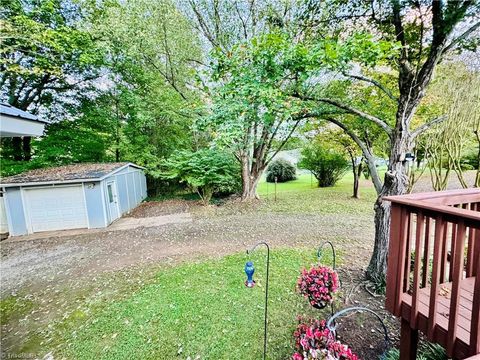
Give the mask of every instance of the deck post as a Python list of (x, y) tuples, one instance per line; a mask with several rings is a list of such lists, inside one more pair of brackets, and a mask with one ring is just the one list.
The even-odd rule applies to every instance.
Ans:
[(402, 318), (401, 323), (401, 332), (400, 355), (400, 360), (411, 360), (417, 358), (418, 338), (418, 330), (412, 329), (408, 321)]

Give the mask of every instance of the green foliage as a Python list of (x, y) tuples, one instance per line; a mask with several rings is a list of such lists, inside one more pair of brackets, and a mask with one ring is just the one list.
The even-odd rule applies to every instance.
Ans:
[(419, 346), (419, 359), (424, 360), (447, 360), (449, 359), (444, 348), (441, 346), (437, 344), (433, 343), (427, 343), (424, 343)]
[(217, 146), (233, 151), (243, 163), (243, 169), (248, 172), (244, 178), (252, 181), (244, 181), (244, 197), (253, 196), (259, 178), (268, 162), (268, 157), (273, 145), (277, 149), (281, 149), (304, 119), (304, 109), (300, 101), (293, 98), (284, 90), (294, 84), (286, 80), (290, 75), (289, 66), (299, 67), (299, 71), (304, 71), (304, 64), (297, 61), (298, 54), (287, 46), (292, 40), (288, 34), (278, 31), (273, 31), (254, 38), (250, 41), (236, 45), (227, 53), (218, 50), (213, 53), (213, 71), (208, 74), (212, 82), (219, 85), (212, 87), (213, 102), (210, 115), (198, 122), (199, 128), (209, 133)]
[(330, 149), (327, 149), (317, 142), (313, 142), (302, 150), (302, 158), (298, 165), (301, 168), (306, 169), (312, 172), (318, 181), (318, 187), (326, 187), (333, 186), (345, 173), (348, 169), (349, 163), (342, 154)]
[(86, 81), (96, 78), (104, 59), (102, 50), (84, 25), (92, 15), (85, 9), (81, 11), (78, 4), (73, 1), (50, 0), (32, 1), (11, 0), (2, 2), (2, 16), (0, 22), (2, 30), (2, 56), (0, 60), (0, 68), (2, 72), (2, 80), (1, 85), (2, 99), (15, 106), (25, 110), (32, 106), (36, 108), (40, 106), (49, 107), (55, 103), (56, 107), (65, 100), (65, 94), (74, 95), (70, 90), (79, 90), (81, 85)]
[[(85, 118), (74, 121), (66, 120), (51, 124), (47, 127), (46, 136), (37, 143), (36, 147), (36, 151), (39, 156), (33, 160), (42, 164), (55, 165), (59, 165), (82, 162), (99, 162), (113, 160), (107, 156), (106, 150), (110, 145), (110, 137), (108, 133), (104, 133), (86, 123)], [(106, 123), (98, 123), (101, 125)]]
[[(244, 151), (262, 143), (271, 144), (268, 139), (264, 139), (260, 136), (273, 134), (276, 140), (281, 139), (279, 132), (274, 132), (275, 127), (282, 123), (287, 129), (295, 124), (291, 117), (302, 110), (297, 105), (298, 101), (288, 99), (285, 93), (281, 88), (287, 69), (284, 62), (293, 61), (293, 54), (288, 54), (288, 35), (280, 33), (270, 33), (255, 38), (249, 43), (236, 45), (228, 55), (218, 51), (214, 53), (214, 70), (210, 75), (213, 81), (225, 80), (222, 85), (213, 89), (214, 102), (211, 116), (205, 119), (203, 125), (212, 132), (218, 144), (231, 147), (239, 151)], [(244, 136), (253, 129), (259, 130), (252, 136)], [(262, 128), (272, 130), (262, 132)]]
[[(422, 343), (419, 347), (419, 349), (416, 360), (447, 360), (449, 359), (445, 352), (444, 348), (439, 345), (432, 343)], [(385, 360), (400, 360), (400, 351), (397, 349), (390, 349), (386, 355)]]
[(17, 161), (3, 158), (3, 154), (2, 156), (0, 169), (0, 173), (1, 177), (14, 175), (40, 167), (42, 166), (32, 161), (28, 162), (22, 161)]
[(238, 190), (239, 178), (239, 171), (238, 164), (233, 157), (216, 149), (203, 149), (195, 152), (183, 151), (175, 153), (163, 163), (165, 170), (162, 176), (165, 179), (175, 179), (188, 185), (192, 190), (197, 192), (206, 206), (214, 193), (230, 193)]
[(275, 182), (276, 179), (279, 182), (285, 182), (297, 179), (296, 178), (296, 169), (294, 165), (287, 161), (283, 159), (279, 159), (270, 163), (267, 169), (267, 173), (266, 180), (268, 182)]

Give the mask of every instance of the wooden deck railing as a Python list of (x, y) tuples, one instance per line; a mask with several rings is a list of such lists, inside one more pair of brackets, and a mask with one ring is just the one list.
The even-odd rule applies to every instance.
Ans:
[(460, 190), (387, 197), (392, 204), (387, 280), (386, 309), (393, 314), (402, 318), (401, 359), (415, 359), (418, 330), (422, 331), (430, 341), (438, 343), (445, 347), (449, 356), (458, 359), (463, 359), (480, 353), (480, 189)]

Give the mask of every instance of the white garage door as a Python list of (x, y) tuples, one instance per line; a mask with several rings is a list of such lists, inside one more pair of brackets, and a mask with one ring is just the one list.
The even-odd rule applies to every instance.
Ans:
[(27, 223), (29, 223), (29, 232), (82, 228), (88, 227), (84, 195), (82, 185), (79, 186), (57, 187), (25, 190), (25, 204), (27, 211)]

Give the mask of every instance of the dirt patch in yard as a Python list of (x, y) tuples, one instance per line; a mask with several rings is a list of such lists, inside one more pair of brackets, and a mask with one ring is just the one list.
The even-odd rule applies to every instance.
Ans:
[(182, 213), (189, 212), (191, 208), (199, 206), (200, 204), (194, 201), (181, 200), (175, 199), (170, 200), (160, 201), (155, 201), (145, 202), (141, 204), (136, 208), (130, 212), (127, 216), (137, 218), (152, 217), (164, 215), (168, 215), (178, 213)]

